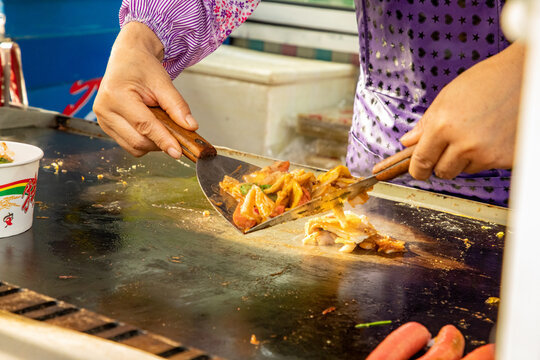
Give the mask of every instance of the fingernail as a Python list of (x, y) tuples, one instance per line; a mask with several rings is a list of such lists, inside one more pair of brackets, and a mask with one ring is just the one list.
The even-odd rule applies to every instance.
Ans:
[(412, 135), (412, 132), (409, 132), (405, 134), (398, 140), (401, 142), (408, 140)]
[(191, 114), (189, 114), (185, 117), (185, 121), (192, 127), (197, 127), (198, 125), (196, 121)]
[(173, 147), (169, 147), (167, 151), (168, 155), (176, 159), (179, 159), (182, 155), (182, 153), (177, 149)]

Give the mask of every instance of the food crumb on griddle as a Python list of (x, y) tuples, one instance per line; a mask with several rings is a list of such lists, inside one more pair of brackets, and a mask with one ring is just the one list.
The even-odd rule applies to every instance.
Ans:
[(459, 327), (463, 329), (467, 329), (471, 326), (470, 325), (465, 319), (460, 319), (457, 324), (458, 326)]
[(260, 343), (260, 341), (256, 338), (255, 334), (252, 334), (250, 339), (250, 343), (254, 345), (259, 345)]
[(497, 238), (502, 239), (504, 236), (504, 232), (501, 231), (496, 234)]
[(204, 210), (206, 211), (202, 211), (204, 212), (202, 213), (204, 217), (209, 217), (210, 216), (210, 212), (208, 210)]
[(322, 315), (325, 315), (336, 310), (336, 307), (334, 306), (330, 306), (332, 307), (329, 307), (322, 311)]
[(175, 263), (181, 263), (181, 260), (179, 256), (173, 256), (169, 258), (169, 261)]
[(471, 241), (467, 238), (456, 238), (458, 239), (464, 242), (462, 243), (464, 244), (466, 249), (469, 249), (472, 245)]
[(57, 163), (56, 162), (52, 162), (51, 165), (54, 169), (54, 174), (58, 174), (60, 165)]
[(500, 298), (496, 297), (489, 297), (489, 298), (485, 300), (485, 303), (489, 305), (498, 305), (500, 301)]

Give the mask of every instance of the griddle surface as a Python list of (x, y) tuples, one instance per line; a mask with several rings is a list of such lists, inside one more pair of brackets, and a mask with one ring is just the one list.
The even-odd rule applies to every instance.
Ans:
[[(489, 297), (499, 295), (503, 240), (495, 236), (504, 226), (375, 198), (355, 210), (366, 214), (380, 231), (407, 242), (408, 252), (402, 256), (381, 256), (365, 251), (341, 255), (335, 247), (305, 247), (300, 244), (304, 220), (242, 236), (212, 210), (198, 187), (193, 166), (177, 162), (157, 152), (138, 159), (131, 157), (111, 141), (45, 129), (2, 130), (2, 139), (27, 142), (41, 147), (45, 153), (39, 173), (34, 225), (30, 231), (15, 237), (0, 239), (0, 279), (138, 326), (216, 355), (233, 359), (326, 359), (363, 358), (393, 329), (408, 321), (418, 321), (426, 325), (434, 336), (444, 324), (455, 324), (467, 338), (467, 351), (488, 341), (497, 316), (497, 308), (484, 302)], [(391, 319), (392, 325), (355, 330), (354, 324)], [(63, 162), (58, 173), (44, 167), (59, 159)], [(258, 347), (249, 343), (253, 333), (260, 342)], [(332, 306), (337, 309), (323, 316), (322, 311)], [(202, 215), (207, 209), (211, 216)]]

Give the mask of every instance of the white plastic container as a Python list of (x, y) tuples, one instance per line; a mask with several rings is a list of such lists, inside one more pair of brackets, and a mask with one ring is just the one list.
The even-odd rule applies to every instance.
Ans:
[(27, 144), (7, 141), (4, 141), (9, 149), (13, 154), (13, 162), (9, 163), (0, 164), (0, 237), (6, 237), (19, 234), (29, 229), (32, 225), (39, 164), (40, 159), (43, 157), (43, 151), (39, 148), (35, 146)]
[(220, 145), (251, 153), (266, 155), (275, 155), (288, 143), (293, 135), (296, 117), (299, 112), (310, 112), (333, 106), (347, 100), (352, 102), (357, 78), (357, 68), (353, 65), (314, 60), (268, 53), (224, 45), (199, 63), (185, 70), (173, 83), (187, 101), (195, 118), (200, 124), (199, 133), (215, 145)]

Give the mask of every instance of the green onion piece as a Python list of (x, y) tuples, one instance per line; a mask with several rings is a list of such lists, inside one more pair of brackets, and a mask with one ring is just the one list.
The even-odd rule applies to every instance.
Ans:
[(355, 325), (355, 328), (367, 328), (372, 326), (387, 325), (392, 323), (392, 321), (390, 320), (386, 320), (382, 321), (379, 321), (367, 323), (363, 323)]
[(242, 194), (243, 195), (247, 195), (248, 191), (250, 190), (253, 185), (252, 183), (247, 183), (240, 185), (240, 191)]
[[(253, 185), (257, 185), (258, 184), (249, 183), (245, 183), (241, 185), (240, 186), (240, 191), (242, 194), (243, 195), (247, 195), (247, 194)], [(271, 185), (267, 184), (263, 185), (258, 185), (263, 191), (271, 187)]]
[(10, 163), (14, 161), (12, 160), (11, 159), (0, 156), (0, 163)]

